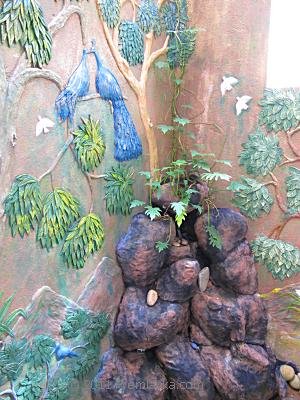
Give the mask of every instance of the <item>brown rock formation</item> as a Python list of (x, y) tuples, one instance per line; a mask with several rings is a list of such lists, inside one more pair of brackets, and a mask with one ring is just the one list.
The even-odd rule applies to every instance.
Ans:
[(160, 298), (167, 301), (184, 302), (188, 301), (196, 292), (198, 288), (197, 282), (200, 269), (198, 261), (191, 259), (181, 259), (173, 264), (165, 270), (163, 274), (159, 279), (157, 283), (157, 291)]
[(170, 341), (178, 332), (187, 331), (188, 307), (188, 303), (183, 304), (167, 302), (159, 299), (157, 303), (151, 307), (146, 304), (147, 290), (138, 288), (130, 287), (126, 290), (120, 306), (120, 312), (117, 318), (114, 330), (114, 335), (115, 343), (123, 349), (129, 351), (140, 349), (149, 349)]
[(92, 385), (92, 400), (122, 400), (126, 399), (131, 400), (164, 400), (167, 389), (167, 380), (162, 370), (154, 360), (149, 360), (145, 354), (131, 353), (124, 353), (119, 349), (110, 349), (103, 357), (99, 372), (94, 379)]
[(169, 219), (160, 219), (152, 221), (143, 213), (139, 213), (134, 216), (126, 234), (121, 239), (117, 245), (116, 253), (118, 262), (122, 269), (125, 284), (143, 287), (150, 285), (157, 279), (160, 274), (167, 255), (167, 250), (159, 253), (155, 247), (157, 241), (165, 242), (170, 239), (172, 242), (174, 235), (174, 223)]
[(215, 400), (215, 389), (210, 377), (210, 375), (200, 356), (199, 351), (193, 349), (190, 342), (186, 339), (179, 336), (169, 343), (158, 347), (155, 352), (158, 359), (162, 365), (170, 382), (169, 384), (172, 394), (172, 399), (181, 400)]

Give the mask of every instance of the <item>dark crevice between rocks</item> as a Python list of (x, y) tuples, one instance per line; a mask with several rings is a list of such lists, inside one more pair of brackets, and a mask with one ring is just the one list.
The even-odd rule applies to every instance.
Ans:
[[(149, 220), (143, 213), (134, 216), (126, 234), (121, 237), (116, 249), (118, 263), (122, 269), (126, 290), (121, 302), (113, 333), (115, 346), (103, 355), (101, 365), (92, 385), (93, 400), (236, 400), (265, 400), (286, 399), (287, 386), (279, 372), (280, 363), (265, 345), (267, 329), (267, 314), (262, 300), (257, 293), (257, 274), (249, 245), (246, 240), (247, 226), (245, 219), (238, 212), (223, 208), (210, 213), (210, 221), (218, 231), (222, 239), (222, 249), (210, 247), (205, 227), (208, 216), (189, 215), (182, 230), (182, 237), (189, 240), (187, 245), (178, 245), (172, 220)], [(160, 254), (155, 248), (155, 242), (168, 240), (171, 231), (170, 242), (175, 244)], [(211, 279), (204, 284), (199, 285), (199, 275), (204, 267), (209, 267)], [(147, 304), (149, 289), (154, 290), (158, 298), (154, 298), (152, 306)]]

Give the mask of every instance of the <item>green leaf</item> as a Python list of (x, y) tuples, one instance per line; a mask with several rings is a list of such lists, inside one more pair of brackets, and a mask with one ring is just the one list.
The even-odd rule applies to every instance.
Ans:
[(289, 214), (291, 214), (291, 215), (300, 213), (300, 169), (299, 169), (295, 167), (290, 167), (289, 170), (289, 174), (286, 179), (287, 198), (288, 210)]
[(125, 216), (131, 214), (131, 205), (134, 198), (133, 184), (134, 184), (133, 174), (133, 170), (131, 168), (120, 165), (113, 167), (106, 173), (105, 180), (106, 180), (105, 191), (106, 208), (109, 214), (119, 215), (123, 215)]
[(122, 56), (130, 64), (128, 65), (134, 66), (143, 63), (144, 59), (144, 38), (143, 33), (139, 25), (135, 22), (127, 20), (122, 20), (119, 26), (119, 49)]
[(133, 200), (131, 203), (130, 208), (142, 207), (146, 204), (145, 203), (144, 201), (137, 200)]
[(181, 201), (177, 202), (172, 202), (171, 204), (171, 208), (175, 213), (175, 220), (177, 224), (178, 227), (180, 227), (183, 221), (184, 221), (187, 214), (187, 206), (188, 204)]
[(50, 362), (53, 352), (55, 346), (55, 342), (54, 339), (44, 335), (38, 335), (33, 338), (31, 345), (30, 354), (30, 355), (29, 359), (30, 363), (35, 369), (39, 367), (45, 366), (46, 364)]
[(62, 249), (62, 257), (67, 266), (77, 269), (83, 268), (88, 257), (101, 249), (104, 239), (104, 230), (102, 222), (99, 216), (95, 215), (93, 212), (84, 217), (75, 225), (69, 230)]
[(166, 125), (158, 125), (158, 129), (161, 130), (163, 134), (166, 134), (173, 131), (174, 130), (174, 126)]
[(264, 236), (260, 236), (251, 243), (251, 248), (255, 257), (255, 261), (260, 263), (268, 269), (272, 274), (274, 278), (282, 280), (300, 272), (300, 250), (289, 243), (279, 240), (270, 239)]
[(118, 25), (120, 18), (120, 11), (121, 7), (120, 4), (120, 0), (98, 0), (98, 2), (102, 15), (103, 18), (105, 22), (109, 28), (114, 28)]
[(65, 340), (66, 339), (70, 339), (78, 337), (84, 330), (85, 326), (88, 324), (89, 316), (88, 312), (86, 310), (80, 309), (74, 310), (69, 309), (67, 312), (65, 319), (61, 326), (61, 333)]
[(83, 172), (91, 172), (97, 168), (103, 160), (106, 148), (105, 144), (103, 139), (99, 121), (93, 120), (90, 115), (88, 119), (82, 118), (82, 124), (73, 132), (74, 138), (74, 148), (76, 156), (77, 161), (80, 167)]
[(222, 239), (217, 229), (211, 224), (207, 224), (205, 228), (205, 229), (208, 234), (209, 243), (211, 246), (216, 248), (220, 250), (222, 249)]
[(10, 47), (15, 44), (20, 45), (23, 49), (27, 58), (33, 67), (37, 67), (41, 68), (44, 64), (48, 64), (51, 58), (52, 44), (52, 37), (45, 20), (42, 8), (36, 0), (25, 1), (15, 0), (4, 0), (0, 9), (0, 39), (1, 43), (5, 43)]
[(138, 8), (137, 17), (137, 22), (143, 32), (147, 35), (150, 31), (154, 31), (155, 35), (158, 36), (161, 32), (161, 24), (159, 10), (157, 5), (154, 0), (141, 0), (140, 4)]
[(180, 125), (184, 126), (192, 122), (188, 119), (187, 118), (175, 117), (173, 120), (174, 122), (179, 124)]
[(44, 201), (42, 216), (42, 218), (39, 223), (37, 234), (37, 239), (40, 243), (41, 247), (48, 250), (57, 244), (58, 244), (64, 239), (69, 228), (79, 217), (79, 201), (73, 197), (71, 193), (61, 188), (55, 188), (52, 192), (48, 193)]
[(157, 241), (155, 244), (155, 246), (156, 250), (160, 253), (169, 248), (169, 241), (165, 242)]
[(232, 167), (232, 163), (228, 160), (215, 160), (216, 163), (219, 163), (227, 166)]
[(258, 128), (254, 133), (250, 134), (246, 143), (243, 144), (243, 150), (240, 156), (240, 165), (244, 166), (248, 174), (255, 176), (259, 175), (263, 176), (267, 175), (274, 170), (275, 167), (281, 162), (282, 158), (283, 152), (279, 145), (279, 139), (275, 136), (267, 136)]
[(230, 188), (234, 193), (234, 197), (232, 201), (234, 205), (240, 209), (241, 213), (252, 219), (256, 219), (265, 213), (269, 213), (273, 204), (273, 199), (270, 194), (267, 188), (262, 184), (252, 179), (245, 177), (241, 177), (241, 182), (233, 182)]
[(11, 229), (12, 236), (15, 236), (18, 232), (22, 238), (25, 234), (29, 234), (32, 229), (34, 229), (35, 223), (38, 222), (41, 215), (42, 206), (40, 186), (39, 181), (31, 175), (25, 174), (15, 176), (15, 179), (11, 187), (11, 189), (4, 201), (4, 212), (8, 217), (9, 224)]
[(205, 181), (215, 181), (222, 180), (229, 181), (231, 180), (231, 176), (227, 174), (218, 172), (209, 172), (201, 174), (201, 179)]
[(24, 379), (20, 382), (17, 390), (16, 393), (18, 397), (18, 400), (39, 400), (44, 390), (44, 388), (45, 374), (40, 372), (34, 371), (35, 372), (31, 371), (26, 373), (26, 375)]
[(156, 207), (153, 207), (149, 205), (148, 205), (146, 206), (145, 207), (145, 213), (151, 220), (151, 221), (155, 219), (156, 218), (161, 216), (161, 212), (160, 208)]

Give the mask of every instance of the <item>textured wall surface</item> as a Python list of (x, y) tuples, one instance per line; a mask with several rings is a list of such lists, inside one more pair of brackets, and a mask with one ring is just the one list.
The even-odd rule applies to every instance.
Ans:
[[(77, 298), (89, 276), (94, 270), (103, 255), (114, 257), (114, 246), (121, 232), (125, 230), (129, 220), (124, 217), (112, 217), (105, 211), (104, 190), (104, 181), (93, 181), (95, 210), (101, 217), (105, 227), (106, 239), (102, 251), (89, 259), (82, 271), (69, 270), (64, 266), (59, 254), (61, 246), (57, 246), (48, 253), (35, 242), (35, 231), (22, 240), (19, 236), (12, 239), (7, 221), (0, 219), (0, 287), (7, 295), (17, 292), (14, 306), (27, 304), (36, 290), (45, 285), (73, 299)], [(10, 121), (9, 127), (16, 126), (17, 141), (14, 147), (10, 143), (10, 129), (6, 129), (6, 119), (5, 108), (0, 114), (0, 192), (2, 213), (2, 201), (7, 193), (15, 176), (22, 173), (26, 173), (39, 176), (50, 167), (66, 139), (65, 126), (58, 123), (54, 111), (54, 103), (59, 90), (53, 82), (40, 78), (29, 81), (26, 85), (20, 101), (11, 108), (16, 112), (9, 117)], [(95, 1), (81, 3), (86, 21), (86, 39), (90, 46), (91, 39), (95, 38), (99, 52), (105, 64), (113, 71), (122, 87), (128, 108), (131, 112), (139, 133), (143, 140), (144, 152), (143, 157), (130, 163), (137, 171), (149, 168), (147, 143), (145, 139), (135, 97), (114, 63), (103, 34), (96, 7)], [(60, 76), (63, 82), (67, 82), (68, 78), (80, 61), (83, 47), (79, 16), (75, 13), (54, 36), (53, 55), (49, 64), (45, 68), (50, 69)], [(97, 172), (102, 173), (112, 165), (117, 163), (113, 157), (113, 120), (109, 104), (97, 98), (89, 101), (80, 102), (76, 109), (75, 123), (79, 123), (81, 117), (87, 117), (90, 113), (93, 118), (100, 120), (107, 148), (105, 158)], [(68, 189), (79, 198), (86, 212), (89, 208), (89, 191), (87, 181), (79, 170), (71, 152), (67, 151), (63, 158), (53, 173), (53, 185)], [(154, 124), (164, 123), (168, 113), (167, 104), (168, 91), (163, 89), (168, 86), (168, 81), (151, 69), (149, 83), (149, 108)], [(0, 70), (5, 71), (8, 80), (19, 65), (21, 71), (26, 65), (23, 59), (19, 61), (20, 49), (16, 46), (9, 49), (0, 45)], [(56, 120), (56, 125), (50, 133), (36, 137), (35, 128), (39, 115)], [(43, 0), (41, 2), (48, 24), (63, 7), (63, 1), (53, 1)], [(95, 93), (95, 58), (91, 56), (88, 61), (91, 81), (90, 93)], [(169, 147), (160, 135), (160, 146), (162, 157), (166, 156)], [(51, 190), (50, 178), (46, 177), (41, 184), (44, 194)], [(136, 184), (135, 198), (143, 198), (143, 185)], [(2, 84), (0, 90), (1, 106), (8, 104)], [(135, 72), (139, 74), (139, 67), (135, 67)]]
[[(266, 80), (268, 35), (270, 15), (270, 0), (243, 1), (229, 0), (211, 0), (206, 2), (191, 1), (193, 24), (200, 28), (196, 54), (189, 65), (187, 73), (187, 88), (192, 91), (195, 108), (194, 115), (200, 113), (194, 121), (215, 124), (222, 129), (222, 134), (212, 125), (195, 124), (196, 138), (197, 143), (204, 144), (207, 149), (216, 153), (219, 157), (231, 160), (233, 169), (223, 168), (237, 181), (241, 175), (246, 175), (245, 170), (239, 166), (239, 156), (242, 149), (241, 144), (246, 142), (248, 135), (256, 128), (260, 109), (257, 103), (263, 95)], [(249, 220), (249, 238), (253, 239), (259, 234), (268, 235), (276, 226), (282, 222), (282, 214), (276, 204), (270, 213), (254, 221)], [(259, 268), (261, 292), (300, 279), (296, 276), (283, 282), (275, 281), (272, 276), (264, 267)], [(289, 223), (282, 233), (281, 239), (288, 241), (299, 247), (300, 243), (299, 234), (299, 220), (294, 220)], [(220, 85), (223, 75), (233, 75), (239, 79), (239, 84), (222, 98), (220, 90)], [(238, 118), (235, 114), (235, 97), (247, 94), (253, 98), (248, 111), (242, 113)], [(216, 205), (221, 206), (231, 206), (232, 193), (225, 191), (219, 191), (216, 195)], [(280, 134), (280, 143), (284, 150), (288, 148), (284, 134)], [(280, 189), (283, 193), (283, 181), (287, 168), (279, 178), (281, 183)], [(295, 135), (295, 144), (300, 146), (300, 137)], [(299, 162), (293, 165), (299, 168)], [(223, 149), (224, 137), (226, 141)]]

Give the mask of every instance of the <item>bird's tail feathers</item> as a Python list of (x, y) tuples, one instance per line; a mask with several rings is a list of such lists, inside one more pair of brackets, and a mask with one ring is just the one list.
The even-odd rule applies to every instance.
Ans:
[(112, 101), (114, 122), (115, 138), (115, 151), (114, 156), (116, 160), (120, 162), (138, 158), (142, 153), (142, 144), (138, 134), (131, 116), (123, 99)]

